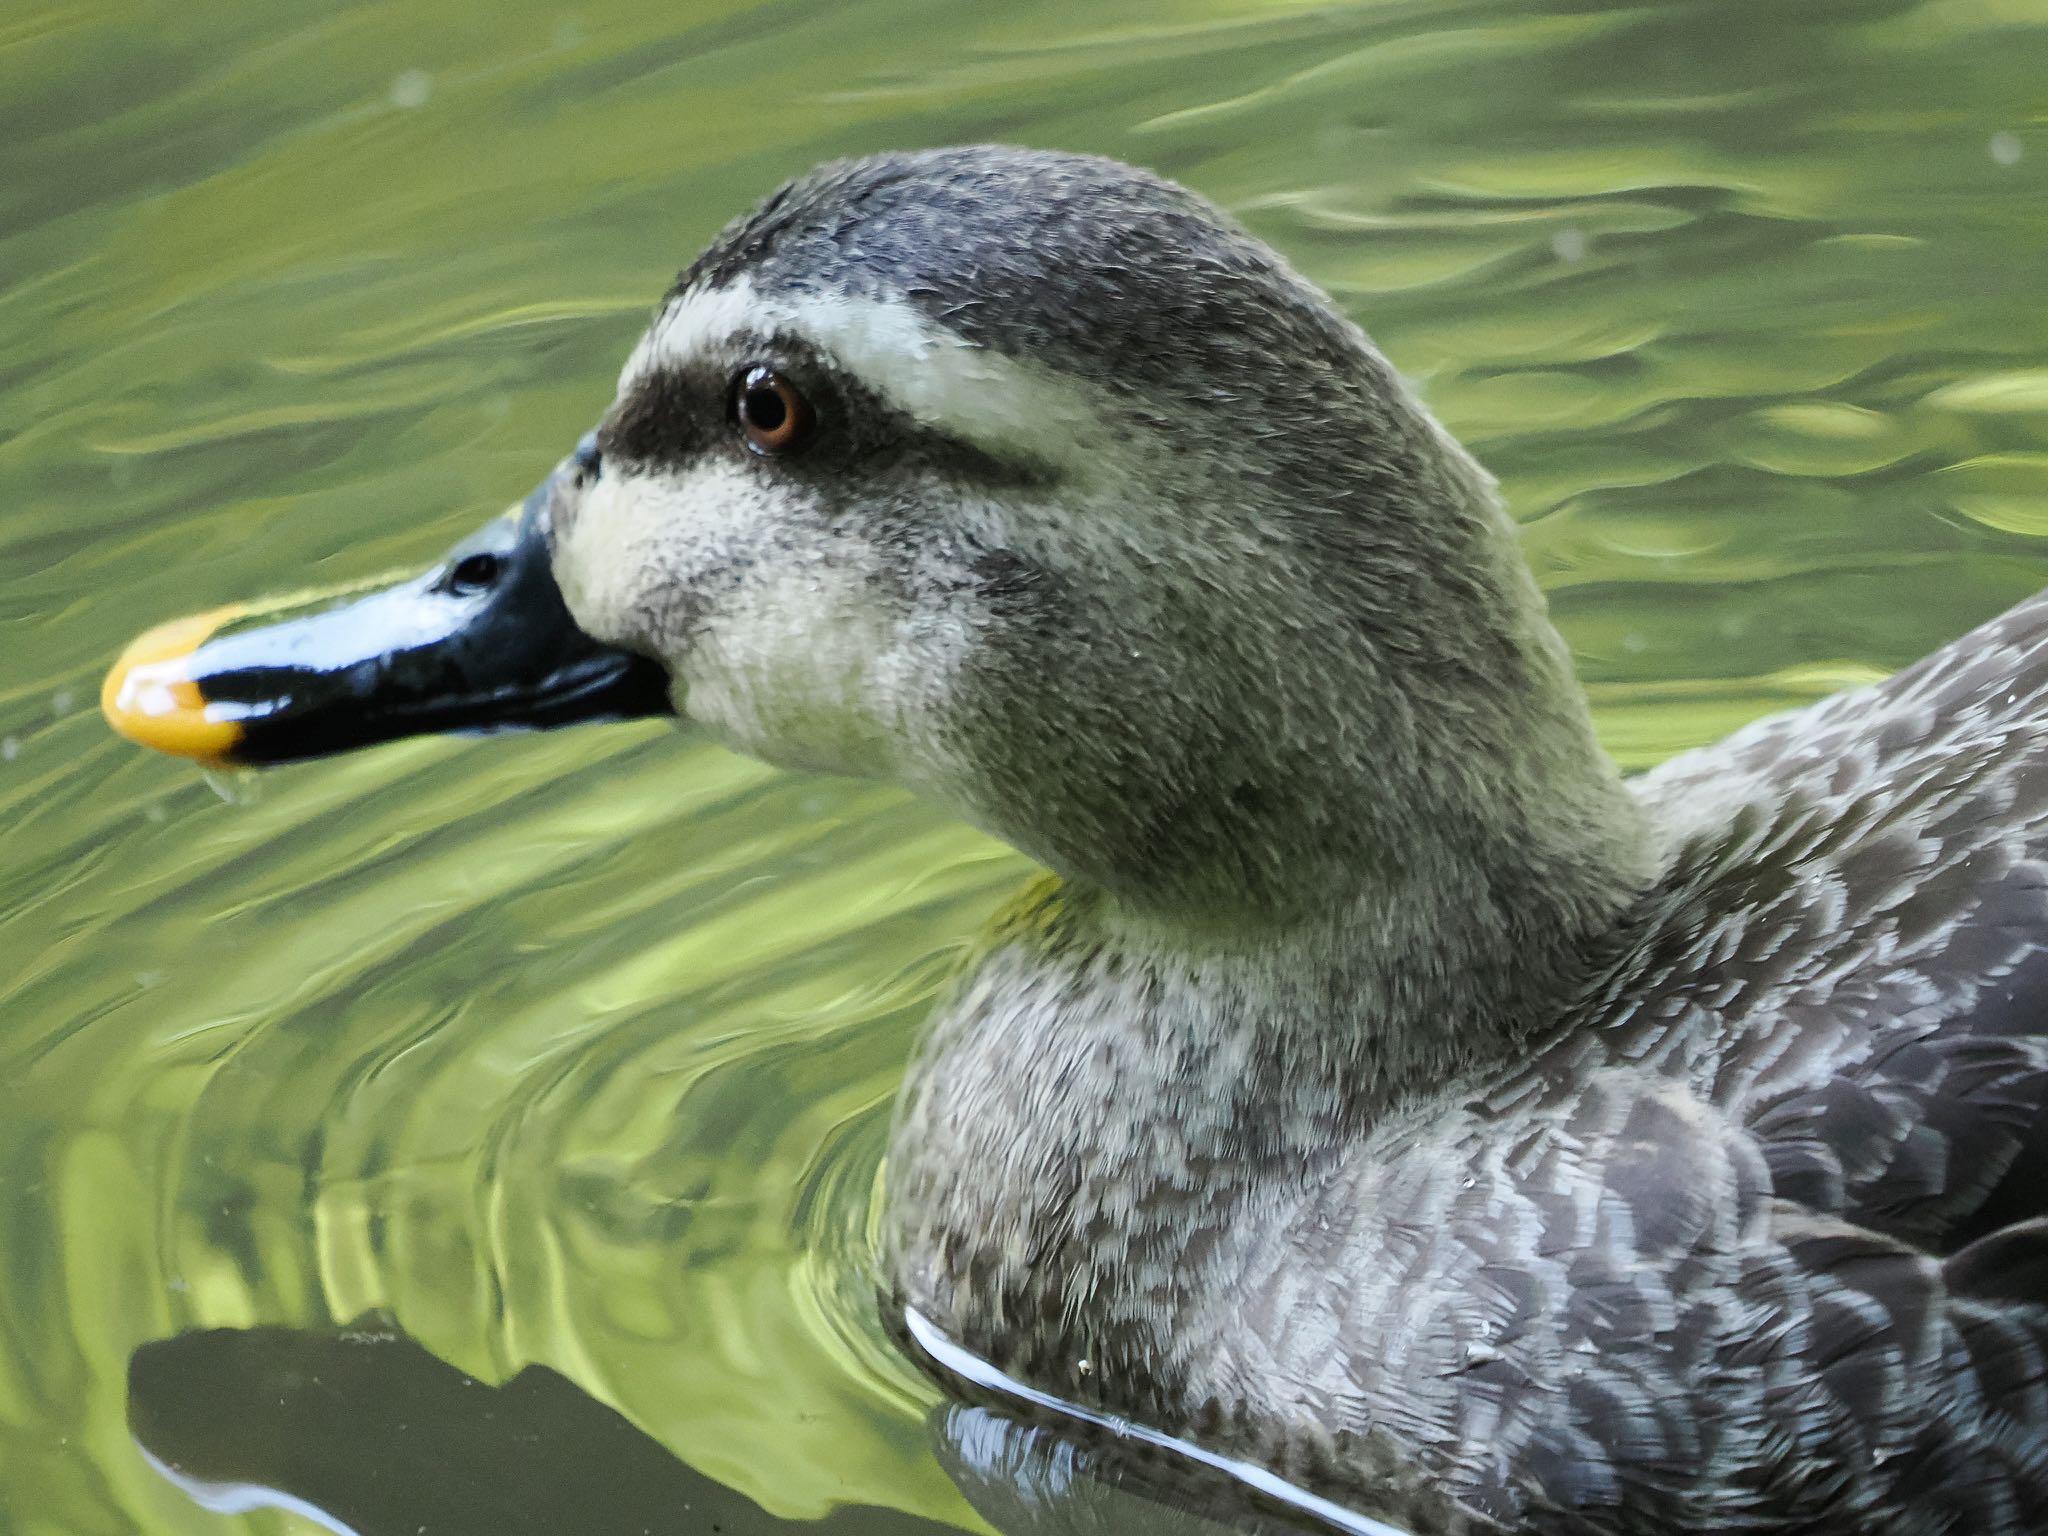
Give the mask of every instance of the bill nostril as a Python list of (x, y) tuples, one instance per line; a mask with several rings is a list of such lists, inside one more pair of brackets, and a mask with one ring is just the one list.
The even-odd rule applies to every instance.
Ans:
[(448, 584), (451, 590), (464, 595), (474, 594), (494, 586), (502, 573), (504, 561), (495, 554), (480, 552), (463, 557), (449, 571)]

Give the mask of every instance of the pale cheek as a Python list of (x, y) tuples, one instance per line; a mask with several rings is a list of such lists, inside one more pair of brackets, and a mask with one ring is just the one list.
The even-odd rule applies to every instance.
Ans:
[(827, 562), (756, 582), (715, 615), (679, 669), (685, 712), (736, 748), (784, 766), (858, 776), (888, 776), (897, 756), (889, 719), (886, 678), (896, 642), (896, 624), (857, 575)]
[(608, 475), (592, 487), (556, 544), (555, 572), (571, 614), (586, 631), (599, 639), (665, 654), (688, 643), (688, 619), (740, 553), (752, 546), (766, 517), (759, 486), (731, 466), (710, 466), (682, 476)]
[(630, 557), (634, 505), (643, 489), (624, 479), (601, 479), (586, 491), (574, 515), (558, 531), (553, 551), (552, 570), (571, 615), (585, 632), (607, 643), (628, 643), (634, 640), (632, 618), (638, 607), (634, 576), (639, 562)]

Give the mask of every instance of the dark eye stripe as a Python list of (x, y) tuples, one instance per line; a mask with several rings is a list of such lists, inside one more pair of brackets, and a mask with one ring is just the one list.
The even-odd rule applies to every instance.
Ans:
[[(811, 387), (818, 420), (819, 453), (802, 455), (804, 462), (776, 460), (777, 471), (838, 477), (893, 460), (921, 462), (961, 481), (987, 487), (1041, 487), (1059, 478), (1055, 466), (1011, 453), (997, 454), (904, 414), (796, 336), (780, 335), (741, 345), (748, 356), (773, 360), (774, 367)], [(616, 404), (599, 432), (599, 450), (606, 460), (650, 468), (679, 467), (713, 451), (741, 447), (731, 421), (729, 372), (713, 363), (657, 366), (637, 378)]]
[(1047, 486), (1059, 479), (1058, 471), (1046, 463), (1012, 454), (996, 455), (962, 439), (899, 417), (904, 425), (904, 437), (912, 452), (956, 479), (989, 488), (1026, 488)]
[(1020, 455), (996, 454), (937, 426), (924, 423), (897, 408), (851, 375), (832, 369), (837, 397), (835, 412), (844, 421), (855, 452), (878, 460), (886, 456), (910, 459), (936, 468), (955, 479), (988, 487), (1043, 486), (1059, 478), (1053, 466)]
[(642, 375), (617, 403), (600, 431), (599, 449), (605, 459), (640, 464), (680, 464), (696, 456), (710, 443), (714, 430), (705, 392), (690, 372), (662, 366)]

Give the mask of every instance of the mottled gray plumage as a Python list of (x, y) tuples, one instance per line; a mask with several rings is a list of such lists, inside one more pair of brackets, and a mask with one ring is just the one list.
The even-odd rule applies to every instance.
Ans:
[[(1624, 786), (1607, 762), (1488, 479), (1434, 423), (1363, 336), (1275, 256), (1188, 194), (1109, 161), (982, 148), (885, 157), (821, 169), (731, 228), (678, 282), (607, 426), (609, 485), (558, 511), (557, 571), (585, 627), (663, 658), (689, 711), (764, 756), (899, 777), (1016, 843), (1058, 871), (1001, 919), (934, 1022), (907, 1081), (890, 1158), (886, 1262), (897, 1294), (967, 1346), (1039, 1386), (1273, 1466), (1310, 1488), (1421, 1530), (1954, 1532), (2048, 1531), (2048, 878), (2048, 602), (2029, 603), (1897, 678), (1755, 726)], [(740, 466), (708, 415), (730, 370), (765, 349), (850, 418), (801, 460)], [(1069, 455), (1059, 433), (1015, 431), (974, 385), (910, 408), (935, 336), (1004, 362), (985, 388), (1089, 405)], [(895, 309), (923, 328), (893, 384), (861, 379), (808, 325), (881, 357)], [(780, 318), (719, 329), (707, 317), (736, 292)], [(722, 509), (701, 536), (636, 509), (702, 506)], [(781, 593), (825, 593), (811, 623)]]

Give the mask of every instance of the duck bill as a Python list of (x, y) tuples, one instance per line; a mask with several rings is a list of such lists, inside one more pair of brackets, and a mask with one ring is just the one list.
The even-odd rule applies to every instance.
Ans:
[(442, 564), (415, 578), (371, 589), (316, 593), (257, 605), (228, 607), (167, 623), (140, 636), (117, 661), (102, 690), (102, 709), (115, 730), (146, 747), (214, 765), (261, 765), (318, 757), (420, 734), (548, 729), (580, 723), (673, 714), (664, 674), (652, 661), (599, 643), (575, 626), (553, 578), (545, 533), (551, 486), (545, 483), (525, 503), (457, 546)]

